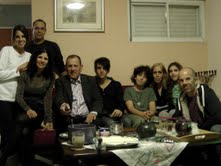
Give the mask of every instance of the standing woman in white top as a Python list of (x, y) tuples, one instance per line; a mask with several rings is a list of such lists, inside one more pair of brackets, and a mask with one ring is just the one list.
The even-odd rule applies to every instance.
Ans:
[(16, 128), (15, 119), (17, 112), (18, 108), (15, 101), (15, 97), (17, 85), (17, 79), (22, 72), (26, 70), (27, 62), (29, 61), (31, 54), (25, 51), (25, 47), (27, 43), (29, 38), (27, 29), (22, 25), (16, 25), (12, 31), (12, 46), (6, 46), (1, 49), (0, 54), (0, 109), (1, 107), (0, 114), (0, 129), (1, 133), (0, 166), (4, 166), (8, 157), (14, 153), (16, 144)]

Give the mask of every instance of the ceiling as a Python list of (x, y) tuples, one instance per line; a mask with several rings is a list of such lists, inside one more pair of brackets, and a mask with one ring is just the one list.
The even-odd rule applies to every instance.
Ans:
[(31, 0), (0, 0), (0, 5), (4, 5), (11, 4), (15, 5), (18, 4), (18, 5), (25, 4), (31, 4)]

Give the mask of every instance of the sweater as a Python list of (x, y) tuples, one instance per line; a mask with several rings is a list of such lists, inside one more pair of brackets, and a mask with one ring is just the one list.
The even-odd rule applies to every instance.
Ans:
[(21, 76), (19, 72), (16, 72), (18, 67), (19, 66), (24, 63), (29, 61), (31, 54), (27, 52), (20, 54), (12, 47), (14, 46), (6, 46), (2, 48), (0, 52), (0, 100), (3, 101), (8, 101), (13, 102), (15, 101), (15, 97), (17, 85), (17, 77)]
[[(198, 84), (197, 87), (197, 103), (198, 107), (201, 112), (203, 116), (203, 120), (202, 124), (198, 124), (198, 127), (202, 129), (209, 130), (210, 130), (211, 127), (216, 124), (221, 124), (221, 103), (219, 99), (216, 95), (215, 93), (208, 85), (204, 84)], [(189, 112), (189, 109), (187, 105), (186, 94), (183, 92), (182, 92), (179, 98), (178, 103), (178, 108), (174, 116), (182, 116), (186, 118), (187, 119), (191, 120)]]

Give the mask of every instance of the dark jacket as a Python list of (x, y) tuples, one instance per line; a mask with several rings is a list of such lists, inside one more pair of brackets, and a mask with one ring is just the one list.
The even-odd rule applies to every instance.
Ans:
[[(89, 112), (93, 111), (99, 113), (101, 113), (103, 106), (102, 102), (102, 98), (100, 94), (97, 86), (96, 81), (94, 77), (82, 74), (80, 76), (81, 80), (81, 84), (84, 98), (85, 101), (89, 110)], [(55, 101), (54, 103), (57, 109), (59, 109), (63, 102), (68, 103), (69, 103), (70, 107), (72, 107), (73, 93), (72, 95), (71, 83), (70, 79), (68, 75), (65, 75), (65, 76), (58, 78), (55, 83), (56, 92)]]
[[(217, 97), (215, 93), (208, 85), (204, 84), (198, 84), (197, 87), (197, 103), (199, 108), (202, 113), (203, 117), (203, 123), (199, 125), (199, 128), (203, 129), (210, 130), (213, 125), (217, 124), (221, 124), (221, 103), (218, 97)], [(183, 116), (187, 119), (190, 119), (189, 112), (189, 110), (187, 104), (186, 94), (183, 92), (182, 92), (179, 98), (178, 103), (178, 107), (174, 116)]]
[(54, 71), (59, 74), (63, 73), (65, 70), (65, 68), (62, 54), (61, 53), (59, 46), (58, 47), (57, 43), (51, 41), (45, 40), (44, 42), (40, 44), (36, 44), (32, 41), (30, 42), (26, 48), (26, 51), (31, 53), (31, 54), (36, 50), (40, 48), (46, 49), (46, 51), (50, 54), (48, 55), (52, 56), (51, 58), (53, 63)]
[(114, 110), (117, 109), (121, 110), (123, 113), (126, 107), (125, 104), (123, 97), (123, 88), (120, 82), (116, 81), (111, 78), (108, 78), (112, 80), (111, 81), (109, 85), (103, 89), (99, 86), (99, 80), (96, 76), (97, 80), (97, 84), (101, 95), (103, 99), (103, 110), (101, 114), (104, 115), (108, 115), (108, 116), (113, 113)]

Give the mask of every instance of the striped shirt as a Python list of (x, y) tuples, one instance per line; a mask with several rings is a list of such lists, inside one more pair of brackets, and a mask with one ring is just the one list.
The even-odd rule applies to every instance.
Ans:
[(70, 115), (73, 117), (78, 116), (76, 115), (84, 117), (89, 113), (89, 110), (84, 99), (81, 83), (80, 76), (77, 80), (73, 80), (72, 78), (71, 83), (72, 81), (71, 85), (73, 97), (72, 103), (72, 107), (71, 110), (72, 110)]

